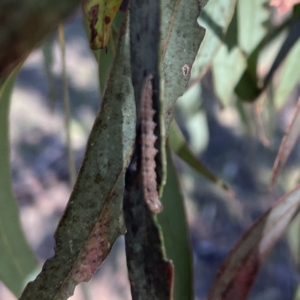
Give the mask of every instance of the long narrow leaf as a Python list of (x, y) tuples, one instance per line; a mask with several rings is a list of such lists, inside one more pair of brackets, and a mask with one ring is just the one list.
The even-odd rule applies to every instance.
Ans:
[(268, 4), (268, 0), (257, 0), (253, 1), (243, 0), (239, 0), (237, 5), (238, 17), (238, 39), (240, 48), (247, 54), (251, 53), (259, 43), (266, 33), (267, 29), (264, 24), (270, 17), (270, 9), (266, 5)]
[(269, 190), (271, 190), (276, 182), (276, 181), (286, 162), (290, 154), (293, 149), (298, 138), (300, 133), (300, 112), (299, 114), (300, 106), (300, 97), (295, 108), (292, 119), (289, 125), (286, 130), (285, 134), (283, 138), (273, 167), (270, 183), (269, 188)]
[[(141, 0), (131, 0), (130, 5), (130, 44), (132, 79), (135, 97), (137, 118), (135, 147), (132, 160), (126, 173), (126, 190), (124, 198), (124, 217), (127, 230), (125, 235), (126, 257), (132, 296), (133, 300), (143, 299), (164, 300), (171, 300), (172, 296), (173, 272), (172, 264), (166, 260), (163, 249), (163, 241), (160, 235), (158, 226), (155, 221), (155, 213), (160, 212), (162, 208), (159, 198), (158, 191), (163, 184), (164, 168), (164, 138), (162, 134), (163, 124), (161, 116), (161, 100), (162, 92), (160, 82), (161, 73), (160, 64), (160, 36), (161, 8), (159, 0), (146, 2)], [(154, 141), (150, 141), (150, 137), (154, 137)]]
[(199, 5), (197, 1), (189, 0), (162, 0), (162, 14), (164, 17), (162, 24), (162, 36), (163, 76), (165, 84), (164, 85), (164, 102), (166, 130), (167, 133), (173, 117), (173, 109), (175, 102), (185, 91), (191, 75), (190, 71), (184, 72), (185, 68), (191, 70), (194, 63), (196, 55), (204, 38), (205, 29), (197, 24), (197, 19), (208, 0), (201, 0)]
[(183, 135), (180, 130), (177, 124), (173, 121), (170, 128), (169, 135), (169, 141), (171, 149), (184, 161), (193, 169), (198, 172), (202, 175), (207, 179), (221, 188), (232, 195), (233, 193), (231, 189), (220, 179), (218, 178), (197, 158), (188, 146)]
[(34, 257), (33, 253), (25, 239), (20, 223), (17, 205), (12, 191), (9, 148), (9, 111), (11, 94), (14, 86), (15, 78), (14, 72), (5, 81), (0, 84), (0, 167), (1, 165), (0, 174), (0, 280), (17, 296), (19, 296), (25, 283), (26, 278), (37, 268), (37, 262)]
[[(132, 85), (131, 86), (128, 46), (128, 39), (117, 48), (115, 63), (111, 71), (100, 113), (96, 120), (89, 139), (84, 161), (65, 212), (56, 232), (56, 255), (45, 263), (43, 270), (34, 283), (28, 285), (21, 299), (42, 299), (46, 294), (49, 299), (65, 299), (73, 290), (75, 284), (82, 280), (88, 280), (92, 273), (105, 257), (116, 237), (124, 232), (122, 225), (121, 197), (124, 185), (122, 174), (131, 154), (135, 131), (135, 114)], [(164, 110), (168, 117), (165, 121), (167, 129), (172, 119), (172, 111), (175, 101), (185, 90), (188, 76), (183, 75), (181, 70), (186, 62), (192, 63), (203, 37), (203, 32), (197, 25), (196, 18), (199, 14), (199, 5), (192, 0), (190, 5), (181, 0), (178, 10), (174, 9), (175, 6), (164, 2), (163, 10), (168, 13), (163, 26), (165, 52), (163, 56), (164, 60), (164, 69), (168, 68), (169, 73)], [(99, 233), (99, 225), (110, 237), (104, 238), (100, 248), (107, 249), (98, 257), (100, 250), (96, 246), (96, 259), (91, 268), (87, 267), (89, 263), (85, 263), (81, 266), (82, 254), (86, 253), (85, 245), (89, 245), (94, 232)], [(80, 271), (74, 278), (71, 269), (75, 272), (77, 268), (81, 271), (84, 267), (90, 271), (87, 276), (83, 276)], [(184, 43), (178, 41), (181, 35), (184, 39)], [(191, 29), (198, 35), (190, 35)], [(172, 0), (173, 5), (179, 1)], [(195, 15), (195, 23), (191, 22)], [(171, 64), (169, 57), (173, 57)], [(89, 255), (84, 257), (89, 259)]]
[[(264, 80), (264, 84), (263, 88), (265, 88), (273, 77), (275, 72), (285, 59), (286, 57), (291, 51), (294, 47), (297, 41), (299, 41), (300, 35), (299, 29), (300, 23), (300, 16), (298, 16), (298, 18), (294, 21), (289, 30), (288, 34), (281, 47), (269, 71)], [(296, 56), (299, 52), (299, 45), (296, 51)], [(295, 76), (297, 81), (298, 77), (300, 76)]]
[(111, 0), (107, 1), (103, 0), (83, 0), (83, 12), (90, 29), (89, 33), (90, 47), (94, 50), (98, 49), (102, 49), (108, 46), (109, 39), (111, 32), (111, 27), (118, 11), (122, 3), (122, 0)]
[(180, 300), (184, 299), (186, 300), (193, 299), (192, 255), (191, 251), (188, 226), (185, 211), (184, 202), (179, 180), (177, 176), (177, 171), (173, 163), (170, 149), (168, 146), (167, 151), (167, 181), (164, 190), (162, 200), (164, 207), (164, 209), (162, 213), (158, 215), (158, 220), (163, 232), (166, 254), (167, 258), (171, 259), (174, 265), (175, 270), (174, 285), (174, 290), (173, 294), (174, 300)]
[(100, 111), (96, 119), (87, 144), (86, 154), (70, 199), (55, 234), (56, 244), (54, 257), (46, 261), (40, 274), (35, 281), (28, 284), (20, 299), (53, 299), (57, 300), (66, 299), (72, 294), (76, 284), (83, 281), (88, 281), (106, 257), (117, 237), (125, 232), (122, 215), (122, 202), (124, 187), (124, 172), (129, 160), (134, 139), (135, 125), (134, 119), (135, 113), (134, 103), (132, 98), (133, 92), (130, 77), (129, 52), (129, 39), (124, 25), (121, 33), (116, 56)]
[(232, 104), (233, 100), (234, 88), (236, 84), (243, 72), (246, 65), (246, 60), (244, 56), (239, 48), (234, 48), (229, 52), (228, 48), (223, 45), (215, 57), (212, 64), (213, 78), (216, 95), (218, 96), (223, 106), (227, 106)]
[(199, 18), (199, 24), (206, 29), (206, 36), (200, 49), (195, 60), (194, 65), (192, 72), (192, 79), (197, 82), (200, 81), (203, 76), (210, 66), (213, 59), (217, 53), (221, 45), (223, 39), (234, 13), (236, 2), (236, 0), (216, 0), (214, 1), (210, 1), (203, 11)]
[[(294, 46), (289, 52), (286, 57), (280, 70), (279, 76), (276, 80), (277, 83), (274, 88), (274, 102), (276, 109), (279, 109), (286, 103), (287, 99), (291, 93), (296, 87), (299, 82), (300, 76), (300, 69), (298, 66), (298, 61), (300, 54), (300, 42), (299, 38), (297, 42)], [(300, 18), (298, 24), (298, 30), (300, 25)]]
[(252, 101), (256, 100), (259, 95), (262, 91), (262, 87), (263, 83), (259, 81), (257, 73), (257, 69), (258, 59), (259, 55), (265, 46), (272, 42), (277, 37), (288, 27), (294, 22), (293, 18), (289, 18), (284, 21), (281, 25), (269, 31), (256, 47), (249, 55), (247, 61), (247, 67), (240, 78), (235, 88), (235, 93), (241, 100), (246, 101)]
[(241, 300), (246, 299), (248, 294), (260, 268), (263, 264), (276, 243), (284, 233), (287, 227), (290, 223), (298, 209), (300, 205), (300, 184), (294, 189), (285, 195), (279, 200), (265, 213), (260, 217), (242, 237), (230, 253), (221, 267), (209, 293), (208, 300), (226, 300), (237, 299)]
[(141, 299), (146, 300), (172, 300), (173, 276), (173, 267), (171, 262), (166, 259), (162, 245), (163, 241), (160, 233), (159, 226), (156, 222), (155, 217), (150, 211), (144, 200), (144, 195), (143, 186), (140, 178), (133, 169), (129, 167), (126, 173), (126, 190), (124, 198), (124, 217), (127, 230), (125, 237), (126, 251), (126, 258), (129, 278), (131, 287), (132, 299), (135, 300)]

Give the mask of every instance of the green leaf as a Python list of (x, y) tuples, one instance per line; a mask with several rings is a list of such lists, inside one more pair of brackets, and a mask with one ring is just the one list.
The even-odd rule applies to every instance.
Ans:
[[(134, 171), (134, 164), (131, 165), (126, 174), (126, 193), (124, 199), (124, 208), (127, 231), (125, 238), (126, 244), (127, 262), (133, 299), (170, 299), (171, 265), (164, 261), (161, 249), (161, 242), (157, 237), (157, 230), (147, 209), (143, 200), (143, 191), (141, 187), (141, 178), (135, 174), (141, 170)], [(163, 21), (162, 26), (162, 56), (164, 60), (163, 65), (165, 83), (165, 108), (167, 115), (166, 124), (168, 129), (173, 113), (174, 101), (184, 92), (189, 76), (189, 72), (182, 72), (183, 68), (189, 70), (196, 52), (202, 40), (201, 30), (196, 21), (200, 11), (196, 2), (187, 3), (183, 1), (172, 1), (163, 1), (162, 8)], [(142, 94), (143, 81), (147, 75), (152, 74), (156, 80), (155, 85), (157, 86), (157, 78), (159, 74), (157, 51), (153, 51), (152, 47), (156, 48), (158, 41), (158, 27), (153, 25), (157, 17), (157, 13), (153, 16), (149, 13), (156, 9), (158, 2), (154, 1), (149, 4), (149, 11), (145, 10), (141, 1), (133, 1), (131, 5), (131, 50), (132, 74), (138, 113), (140, 108), (139, 101)], [(161, 181), (157, 176), (158, 185)], [(139, 156), (135, 153), (134, 158)], [(151, 270), (161, 270), (156, 272)]]
[(262, 85), (258, 83), (258, 79), (256, 74), (255, 72), (255, 76), (252, 76), (251, 71), (255, 66), (256, 69), (257, 62), (253, 63), (252, 63), (248, 60), (247, 68), (242, 75), (234, 89), (234, 91), (237, 96), (240, 100), (250, 102), (255, 101), (262, 91)]
[(183, 96), (179, 97), (176, 103), (177, 115), (183, 124), (188, 136), (189, 144), (190, 147), (193, 152), (198, 155), (205, 150), (208, 144), (209, 138), (209, 133), (205, 111), (201, 107), (201, 100), (199, 100), (201, 93), (201, 84), (195, 84), (184, 93)]
[(292, 257), (298, 272), (300, 271), (300, 255), (299, 257), (300, 249), (299, 231), (300, 227), (300, 214), (298, 213), (297, 215), (291, 223), (291, 224), (288, 229), (287, 234), (287, 238), (291, 252)]
[(124, 217), (127, 230), (125, 235), (126, 255), (126, 259), (131, 290), (133, 300), (141, 299), (150, 300), (171, 300), (174, 271), (172, 263), (166, 259), (164, 248), (162, 247), (163, 241), (159, 226), (156, 221), (156, 216), (151, 212), (146, 204), (144, 195), (142, 178), (130, 165), (126, 173), (126, 188), (124, 198)]
[(275, 106), (278, 110), (285, 104), (288, 97), (295, 88), (299, 82), (300, 76), (300, 69), (298, 64), (300, 55), (300, 40), (299, 40), (290, 51), (285, 60), (280, 71), (278, 79), (276, 79), (277, 83), (274, 87), (274, 100)]
[(99, 70), (100, 91), (103, 96), (107, 82), (107, 81), (116, 51), (116, 43), (118, 35), (118, 32), (124, 17), (124, 13), (120, 11), (119, 11), (116, 16), (116, 17), (113, 22), (112, 28), (112, 32), (111, 32), (106, 50), (97, 50)]
[(236, 3), (236, 0), (215, 0), (209, 2), (207, 6), (203, 9), (200, 16), (198, 20), (199, 24), (204, 27), (206, 31), (205, 38), (198, 53), (193, 65), (192, 74), (192, 79), (199, 81), (203, 76), (206, 72), (210, 65), (214, 57), (218, 51), (220, 46), (231, 20), (233, 16)]
[(88, 141), (84, 160), (80, 169), (77, 180), (64, 213), (60, 221), (55, 234), (56, 245), (54, 257), (46, 261), (41, 272), (34, 282), (29, 283), (21, 296), (20, 300), (45, 299), (67, 299), (73, 292), (75, 285), (83, 281), (88, 281), (106, 257), (117, 237), (125, 232), (123, 221), (122, 207), (124, 188), (124, 173), (130, 158), (135, 135), (135, 107), (130, 72), (129, 39), (126, 29), (123, 25), (118, 43), (116, 55), (102, 103), (101, 110), (97, 116)]
[(90, 42), (90, 47), (94, 50), (98, 49), (102, 49), (108, 46), (108, 43), (111, 32), (111, 26), (121, 5), (122, 0), (84, 0), (83, 3), (83, 9), (86, 20), (88, 22), (90, 30), (89, 38)]
[[(56, 243), (55, 256), (46, 262), (41, 273), (34, 282), (30, 283), (26, 288), (20, 300), (42, 299), (45, 294), (48, 299), (64, 299), (73, 292), (74, 286), (82, 280), (88, 280), (93, 272), (101, 263), (107, 254), (117, 236), (124, 233), (121, 207), (124, 184), (123, 173), (131, 156), (135, 134), (135, 107), (129, 61), (129, 45), (128, 36), (122, 35), (122, 42), (118, 43), (115, 60), (111, 70), (100, 112), (97, 117), (88, 142), (84, 161), (81, 168), (73, 191), (64, 214), (55, 233)], [(164, 110), (168, 117), (165, 121), (167, 130), (172, 119), (175, 100), (185, 91), (188, 76), (183, 76), (182, 67), (187, 61), (192, 63), (203, 37), (196, 21), (199, 11), (199, 7), (196, 2), (190, 0), (190, 6), (183, 1), (180, 2), (177, 11), (175, 5), (178, 1), (172, 0), (172, 5), (167, 1), (162, 4), (166, 17), (163, 26), (164, 68), (168, 75), (165, 79), (165, 103)], [(96, 262), (89, 268), (91, 272), (84, 277), (81, 269), (90, 264), (85, 262), (80, 266), (86, 253), (87, 260), (91, 257), (87, 247), (91, 247), (93, 233), (99, 233), (99, 225), (105, 232), (103, 243), (97, 244), (95, 258)], [(199, 33), (191, 36), (190, 32)], [(194, 16), (196, 22), (192, 22)], [(104, 252), (99, 251), (104, 248)]]
[(186, 66), (191, 69), (200, 46), (203, 40), (205, 32), (204, 28), (200, 27), (197, 22), (200, 11), (206, 3), (208, 1), (200, 1), (200, 8), (197, 2), (190, 0), (181, 1), (173, 0), (162, 0), (162, 14), (163, 18), (162, 27), (162, 48), (164, 84), (164, 103), (166, 130), (167, 133), (173, 117), (173, 108), (176, 100), (183, 94), (187, 87), (188, 82), (190, 78), (190, 71), (188, 74), (184, 74), (182, 70)]
[(227, 31), (224, 38), (224, 45), (225, 43), (227, 47), (229, 52), (236, 47), (238, 47), (238, 29), (237, 10), (237, 6), (236, 4), (233, 16), (229, 25), (227, 29)]
[(266, 4), (266, 0), (258, 0), (252, 1), (244, 0), (240, 0), (237, 5), (238, 19), (238, 43), (242, 51), (249, 55), (247, 66), (247, 68), (241, 77), (235, 89), (235, 92), (240, 99), (249, 101), (256, 99), (263, 89), (258, 81), (256, 68), (257, 66), (258, 56), (262, 48), (258, 45), (262, 45), (261, 41), (264, 37), (266, 35), (267, 29), (263, 24), (270, 18), (270, 12), (263, 6)]
[[(142, 109), (146, 111), (146, 108), (142, 108), (142, 102), (147, 102), (142, 97), (150, 99), (149, 105), (154, 114), (151, 119), (155, 124), (153, 132), (156, 138), (155, 147), (158, 151), (154, 158), (155, 160), (155, 172), (156, 176), (155, 180), (159, 188), (160, 193), (164, 183), (165, 168), (164, 125), (162, 105), (163, 92), (161, 82), (161, 69), (160, 42), (161, 6), (159, 0), (152, 1), (147, 4), (142, 0), (133, 0), (130, 4), (130, 46), (131, 62), (132, 82), (133, 82), (137, 116), (137, 130), (136, 145), (142, 145), (141, 138), (143, 131), (138, 129), (142, 121)], [(143, 163), (139, 156), (136, 164)], [(142, 152), (141, 150), (137, 150), (136, 146), (136, 152)], [(148, 87), (144, 85), (148, 81)]]
[(257, 99), (263, 89), (263, 84), (262, 80), (259, 80), (257, 73), (257, 69), (258, 59), (259, 55), (265, 46), (269, 44), (281, 34), (287, 27), (294, 23), (292, 16), (284, 21), (281, 25), (270, 30), (260, 42), (254, 49), (249, 56), (247, 60), (247, 67), (243, 73), (237, 84), (235, 88), (235, 92), (238, 98), (243, 101), (251, 102)]
[[(164, 140), (161, 113), (161, 97), (162, 93), (160, 81), (161, 74), (160, 63), (160, 35), (161, 9), (159, 0), (147, 2), (140, 0), (131, 0), (130, 5), (130, 46), (132, 79), (135, 97), (137, 117), (137, 126), (135, 147), (132, 159), (126, 173), (126, 191), (124, 197), (124, 217), (127, 230), (125, 236), (126, 256), (132, 299), (145, 299), (170, 300), (172, 296), (173, 268), (171, 263), (165, 259), (163, 243), (154, 213), (160, 212), (162, 207), (159, 200), (158, 191), (164, 182), (164, 149), (163, 144)], [(144, 118), (156, 125), (154, 130), (147, 132)], [(152, 135), (156, 138), (155, 145), (150, 142), (145, 144), (145, 135)], [(146, 116), (146, 111), (153, 112), (150, 117)], [(151, 150), (157, 149), (158, 153), (150, 154)], [(145, 152), (144, 148), (150, 151)]]
[(267, 29), (264, 25), (265, 22), (270, 19), (270, 9), (266, 9), (265, 5), (269, 1), (263, 0), (255, 0), (251, 1), (247, 0), (239, 0), (237, 5), (238, 17), (238, 39), (240, 48), (246, 53), (249, 54), (254, 50), (266, 33)]
[[(116, 52), (116, 42), (118, 37), (118, 33), (124, 16), (124, 12), (118, 11), (111, 27), (110, 28), (110, 32), (107, 45), (105, 49), (101, 49), (93, 50), (92, 48), (92, 53), (93, 53), (98, 63), (100, 92), (102, 96), (105, 91), (106, 86), (108, 77), (110, 73), (111, 68)], [(83, 23), (88, 38), (91, 34), (91, 29), (89, 26), (87, 19), (85, 19)]]
[(190, 149), (187, 144), (184, 137), (181, 132), (180, 129), (175, 121), (173, 121), (170, 128), (169, 135), (169, 141), (171, 149), (184, 161), (192, 168), (203, 176), (210, 181), (220, 187), (224, 190), (228, 192), (232, 193), (231, 189), (221, 180), (216, 177), (202, 162), (198, 159)]
[(162, 201), (164, 208), (163, 212), (158, 215), (158, 220), (163, 232), (165, 249), (167, 258), (171, 259), (174, 265), (175, 269), (174, 287), (173, 294), (174, 300), (193, 299), (193, 294), (192, 257), (189, 236), (189, 232), (182, 193), (177, 175), (177, 171), (173, 163), (170, 148), (167, 146), (167, 180), (163, 194)]
[(246, 60), (239, 48), (235, 48), (229, 52), (226, 46), (222, 46), (213, 61), (212, 69), (213, 73), (213, 78), (216, 95), (217, 95), (223, 105), (226, 106), (233, 102), (234, 88), (246, 66)]
[(28, 245), (21, 228), (17, 204), (12, 191), (9, 148), (9, 110), (11, 94), (14, 86), (16, 71), (0, 84), (0, 164), (1, 168), (0, 173), (0, 278), (7, 287), (17, 296), (19, 296), (25, 284), (28, 277), (37, 267), (37, 262), (34, 257), (32, 251)]
[(299, 39), (300, 37), (299, 27), (300, 25), (300, 17), (298, 17), (291, 25), (289, 29), (288, 34), (283, 43), (267, 75), (265, 76), (264, 80), (264, 84), (263, 88), (265, 88), (273, 77), (276, 71), (281, 64)]
[(189, 139), (189, 144), (192, 150), (197, 154), (199, 154), (204, 151), (208, 144), (209, 137), (209, 133), (207, 124), (206, 115), (205, 111), (201, 107), (201, 100), (199, 101), (201, 93), (201, 84), (195, 84), (186, 91), (182, 96), (178, 98), (176, 104), (176, 108), (178, 111), (178, 116), (183, 122), (188, 133)]
[(300, 285), (298, 285), (298, 286), (295, 293), (294, 300), (300, 300)]

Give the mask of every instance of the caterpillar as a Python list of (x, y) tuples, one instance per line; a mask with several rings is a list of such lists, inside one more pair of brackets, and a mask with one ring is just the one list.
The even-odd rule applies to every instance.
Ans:
[(145, 80), (142, 91), (141, 100), (141, 159), (142, 177), (144, 196), (145, 201), (149, 208), (153, 213), (157, 213), (161, 212), (163, 208), (159, 198), (157, 187), (156, 174), (155, 167), (156, 169), (155, 157), (158, 152), (154, 145), (157, 138), (154, 134), (154, 130), (157, 124), (153, 121), (153, 117), (156, 112), (153, 108), (153, 76), (149, 75)]

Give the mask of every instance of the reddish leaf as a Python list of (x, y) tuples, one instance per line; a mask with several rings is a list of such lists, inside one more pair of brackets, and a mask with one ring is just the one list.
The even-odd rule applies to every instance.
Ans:
[(281, 144), (273, 167), (269, 188), (270, 191), (273, 187), (289, 156), (292, 150), (293, 149), (300, 132), (300, 116), (299, 112), (300, 106), (300, 97), (294, 111), (292, 119), (288, 127), (287, 128)]
[(241, 238), (226, 259), (220, 269), (209, 293), (208, 300), (242, 300), (246, 298), (259, 270), (276, 243), (282, 235), (293, 218), (300, 205), (300, 184), (298, 186), (279, 200), (265, 213), (259, 218)]

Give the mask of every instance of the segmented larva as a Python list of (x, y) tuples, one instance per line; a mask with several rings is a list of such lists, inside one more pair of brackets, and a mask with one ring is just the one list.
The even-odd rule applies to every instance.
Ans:
[(153, 102), (152, 101), (153, 88), (152, 84), (153, 76), (148, 76), (145, 81), (143, 87), (141, 101), (141, 135), (142, 149), (141, 153), (142, 157), (142, 172), (144, 192), (144, 197), (147, 204), (149, 208), (153, 213), (157, 213), (161, 212), (163, 208), (158, 196), (157, 187), (156, 175), (155, 168), (156, 167), (155, 158), (157, 151), (154, 146), (155, 142), (157, 138), (154, 134), (154, 130), (157, 124), (153, 120), (153, 118), (155, 111), (152, 106)]

